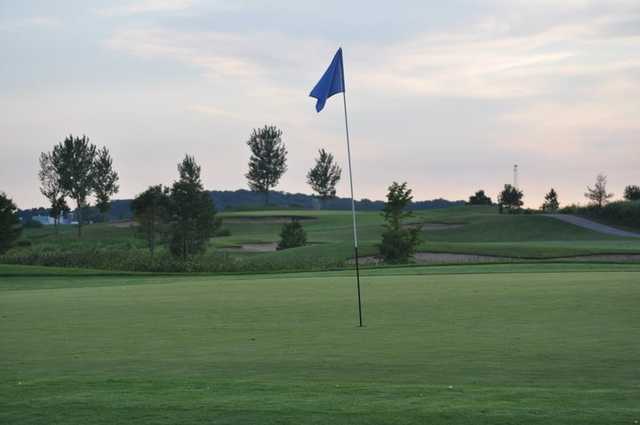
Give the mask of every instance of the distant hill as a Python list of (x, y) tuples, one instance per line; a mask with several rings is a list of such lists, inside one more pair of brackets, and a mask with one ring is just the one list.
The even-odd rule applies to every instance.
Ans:
[[(242, 189), (233, 191), (208, 191), (218, 211), (241, 210), (272, 208), (320, 209), (321, 205), (318, 199), (310, 195), (301, 193), (291, 193), (278, 191), (270, 192), (270, 203), (268, 207), (264, 207), (264, 197), (262, 193)], [(112, 201), (108, 216), (108, 220), (121, 220), (130, 219), (132, 215), (130, 207), (131, 199), (120, 199)], [(441, 199), (419, 201), (412, 203), (412, 209), (419, 210), (442, 208), (459, 205), (465, 205), (464, 201), (452, 201)], [(366, 211), (374, 211), (383, 209), (384, 201), (378, 200), (371, 200), (364, 198), (356, 202), (356, 209)], [(326, 202), (322, 209), (341, 210), (349, 210), (351, 206), (351, 199), (338, 197)], [(47, 215), (48, 209), (40, 207), (20, 211), (20, 217), (24, 221), (36, 215)], [(97, 211), (92, 207), (86, 216), (97, 218)]]

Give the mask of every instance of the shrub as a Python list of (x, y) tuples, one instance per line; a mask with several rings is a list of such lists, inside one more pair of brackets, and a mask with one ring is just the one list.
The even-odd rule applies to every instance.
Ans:
[(280, 240), (277, 247), (278, 250), (283, 250), (285, 249), (303, 246), (306, 244), (306, 233), (298, 220), (292, 220), (292, 221), (283, 225), (280, 235)]
[(402, 226), (402, 221), (412, 217), (412, 212), (406, 210), (412, 199), (412, 190), (407, 187), (407, 183), (398, 184), (396, 181), (388, 189), (387, 200), (383, 210), (383, 214), (386, 222), (381, 244), (379, 245), (380, 253), (386, 262), (393, 263), (406, 263), (415, 253), (416, 248), (420, 241), (420, 237), (421, 225), (412, 227)]
[(232, 234), (229, 228), (221, 228), (217, 230), (216, 230), (213, 236), (216, 237), (222, 237), (231, 236)]
[(574, 214), (615, 225), (619, 225), (637, 229), (640, 229), (640, 201), (615, 201), (600, 207), (594, 204), (587, 206), (568, 205), (559, 211), (566, 214)]
[(419, 235), (419, 228), (401, 228), (399, 229), (390, 229), (385, 232), (382, 237), (382, 241), (379, 247), (382, 256), (386, 262), (394, 264), (403, 263), (407, 263), (409, 260), (415, 253), (416, 248), (420, 240)]

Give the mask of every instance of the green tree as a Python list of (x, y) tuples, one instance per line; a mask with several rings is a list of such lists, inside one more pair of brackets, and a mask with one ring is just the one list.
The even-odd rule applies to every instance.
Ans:
[(307, 173), (307, 181), (308, 183), (324, 204), (326, 200), (334, 198), (336, 194), (336, 190), (335, 188), (341, 177), (342, 170), (334, 161), (334, 157), (331, 153), (327, 153), (324, 149), (319, 149), (319, 158), (316, 158), (316, 165)]
[(154, 255), (155, 249), (158, 242), (163, 239), (167, 232), (167, 224), (170, 218), (170, 206), (169, 189), (159, 185), (149, 187), (149, 188), (134, 198), (131, 204), (134, 219), (138, 224), (138, 234), (146, 240), (148, 246), (152, 256)]
[(269, 190), (277, 185), (278, 181), (287, 169), (286, 162), (287, 150), (281, 139), (282, 131), (274, 126), (266, 126), (261, 129), (253, 130), (247, 143), (251, 150), (251, 154), (248, 166), (249, 170), (246, 176), (250, 189), (256, 191), (264, 193), (265, 197), (265, 204), (269, 203)]
[(383, 214), (385, 221), (385, 230), (382, 235), (382, 241), (379, 247), (380, 253), (386, 262), (393, 263), (406, 263), (415, 253), (417, 247), (420, 242), (420, 232), (422, 226), (418, 225), (410, 226), (402, 226), (402, 221), (407, 219), (413, 216), (412, 212), (406, 209), (412, 201), (412, 190), (407, 188), (407, 183), (398, 184), (396, 181), (388, 189), (387, 200), (383, 209)]
[(38, 174), (40, 182), (40, 191), (49, 201), (51, 206), (48, 214), (54, 219), (54, 227), (57, 234), (58, 226), (60, 218), (64, 213), (68, 213), (70, 210), (66, 202), (65, 193), (62, 187), (60, 174), (53, 162), (53, 154), (42, 152), (39, 159), (40, 167)]
[(624, 198), (629, 201), (635, 201), (640, 200), (640, 187), (636, 185), (630, 185), (625, 187), (624, 194)]
[(185, 259), (190, 256), (204, 252), (209, 238), (213, 236), (216, 230), (221, 224), (221, 220), (217, 218), (214, 204), (208, 193), (203, 188), (200, 176), (201, 168), (192, 156), (186, 155), (183, 161), (178, 166), (180, 179), (173, 184), (170, 192), (171, 210), (171, 232), (169, 248), (173, 255)]
[(98, 151), (94, 163), (94, 188), (96, 200), (96, 206), (102, 215), (104, 220), (106, 214), (109, 210), (111, 197), (118, 192), (119, 188), (117, 183), (119, 179), (117, 172), (113, 168), (113, 162), (108, 149), (104, 147)]
[(17, 207), (10, 198), (9, 199), (5, 193), (0, 192), (0, 254), (5, 253), (20, 236), (22, 229), (18, 215)]
[(507, 209), (510, 213), (514, 213), (518, 212), (520, 208), (523, 204), (522, 197), (523, 199), (523, 192), (515, 187), (509, 184), (505, 184), (503, 190), (498, 197), (498, 201), (501, 207), (501, 212), (503, 207)]
[(542, 205), (541, 209), (546, 212), (556, 212), (559, 208), (559, 202), (557, 193), (552, 187), (549, 192), (545, 196), (545, 200)]
[(54, 147), (51, 158), (54, 166), (60, 178), (60, 185), (63, 191), (76, 201), (76, 211), (78, 215), (78, 234), (80, 237), (82, 233), (83, 217), (82, 210), (87, 204), (87, 198), (94, 192), (94, 181), (95, 175), (94, 164), (94, 160), (96, 156), (96, 146), (90, 143), (89, 138), (84, 135), (80, 138), (69, 135), (65, 140)]
[(593, 188), (587, 186), (587, 191), (584, 196), (591, 201), (595, 205), (600, 208), (607, 204), (609, 199), (613, 197), (613, 193), (608, 193), (606, 187), (607, 181), (607, 177), (602, 174), (598, 174), (595, 184)]
[(277, 247), (277, 250), (282, 250), (290, 248), (304, 246), (306, 243), (307, 238), (304, 229), (298, 220), (292, 220), (291, 222), (283, 224), (280, 235), (280, 240)]
[(475, 194), (469, 197), (469, 201), (468, 202), (469, 205), (492, 205), (492, 201), (491, 198), (486, 195), (484, 190), (478, 190)]

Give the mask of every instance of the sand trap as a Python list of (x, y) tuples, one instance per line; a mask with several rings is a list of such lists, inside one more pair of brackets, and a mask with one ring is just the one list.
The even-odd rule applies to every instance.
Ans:
[(221, 248), (221, 250), (229, 252), (272, 252), (277, 250), (277, 243), (273, 242), (271, 243), (264, 243), (242, 244), (237, 246), (225, 248)]
[(126, 221), (121, 221), (109, 223), (111, 224), (109, 225), (120, 228), (125, 228), (137, 226), (139, 224), (132, 220), (124, 220)]
[(590, 261), (617, 262), (636, 262), (640, 263), (640, 254), (608, 254), (604, 255), (595, 255), (579, 256), (562, 258), (562, 260), (581, 261), (589, 262)]
[[(520, 260), (516, 258), (469, 254), (435, 253), (422, 252), (415, 255), (414, 260), (415, 264), (458, 264), (471, 263), (476, 264), (481, 263), (504, 262)], [(640, 263), (640, 254), (608, 254), (606, 255), (591, 255), (568, 257), (563, 257), (555, 259), (551, 258), (546, 260), (593, 262), (615, 262)], [(370, 265), (383, 264), (382, 258), (375, 256), (360, 257), (360, 263), (364, 265)], [(350, 259), (347, 263), (354, 264), (354, 260)]]
[(462, 223), (443, 223), (433, 222), (421, 223), (412, 222), (406, 223), (401, 226), (409, 228), (414, 228), (421, 225), (421, 230), (426, 231), (432, 231), (452, 229), (460, 228), (465, 225)]
[[(414, 261), (417, 264), (435, 264), (458, 263), (479, 263), (502, 262), (511, 260), (510, 258), (504, 257), (487, 256), (481, 255), (442, 253), (434, 253), (423, 252), (415, 254)], [(380, 257), (372, 256), (366, 256), (359, 259), (361, 264), (372, 265), (384, 263)], [(354, 260), (352, 259), (347, 262), (350, 264), (354, 264)]]
[(224, 223), (237, 224), (282, 224), (291, 222), (293, 220), (304, 221), (313, 220), (317, 220), (317, 217), (301, 216), (234, 216), (232, 217), (223, 217), (222, 219)]

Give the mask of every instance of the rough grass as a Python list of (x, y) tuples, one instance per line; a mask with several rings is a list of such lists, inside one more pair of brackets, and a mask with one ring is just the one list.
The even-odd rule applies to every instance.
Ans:
[[(96, 268), (142, 271), (181, 271), (210, 272), (298, 270), (322, 270), (344, 266), (346, 261), (353, 256), (351, 218), (349, 211), (310, 211), (283, 210), (279, 211), (250, 211), (221, 214), (223, 218), (236, 218), (223, 225), (232, 235), (212, 238), (207, 255), (184, 264), (173, 260), (162, 247), (152, 262), (143, 241), (135, 237), (135, 229), (102, 224), (85, 226), (83, 239), (78, 239), (74, 228), (61, 227), (60, 234), (55, 234), (52, 228), (28, 229), (22, 239), (31, 245), (14, 248), (0, 260), (5, 263)], [(597, 254), (619, 254), (640, 253), (640, 240), (620, 238), (604, 235), (547, 217), (536, 215), (500, 215), (494, 207), (457, 207), (418, 212), (413, 220), (434, 223), (463, 224), (459, 227), (424, 231), (420, 251), (506, 256), (518, 259), (545, 259)], [(244, 244), (277, 242), (282, 224), (270, 222), (269, 217), (283, 218), (288, 216), (315, 218), (301, 221), (306, 232), (309, 246), (276, 252), (259, 253), (237, 252), (220, 255), (225, 248)], [(379, 213), (363, 212), (358, 214), (360, 249), (362, 255), (375, 255), (381, 236), (383, 221)], [(239, 222), (238, 217), (252, 217), (244, 222)]]
[[(237, 276), (83, 276), (58, 270), (33, 269), (33, 275), (24, 274), (29, 267), (0, 266), (0, 424), (115, 424), (236, 423), (465, 424), (632, 424), (640, 418), (638, 399), (640, 352), (640, 312), (640, 267), (632, 265), (505, 265), (390, 268), (364, 271), (365, 328), (355, 327), (354, 278), (344, 272)], [(57, 275), (35, 276), (50, 271)]]

